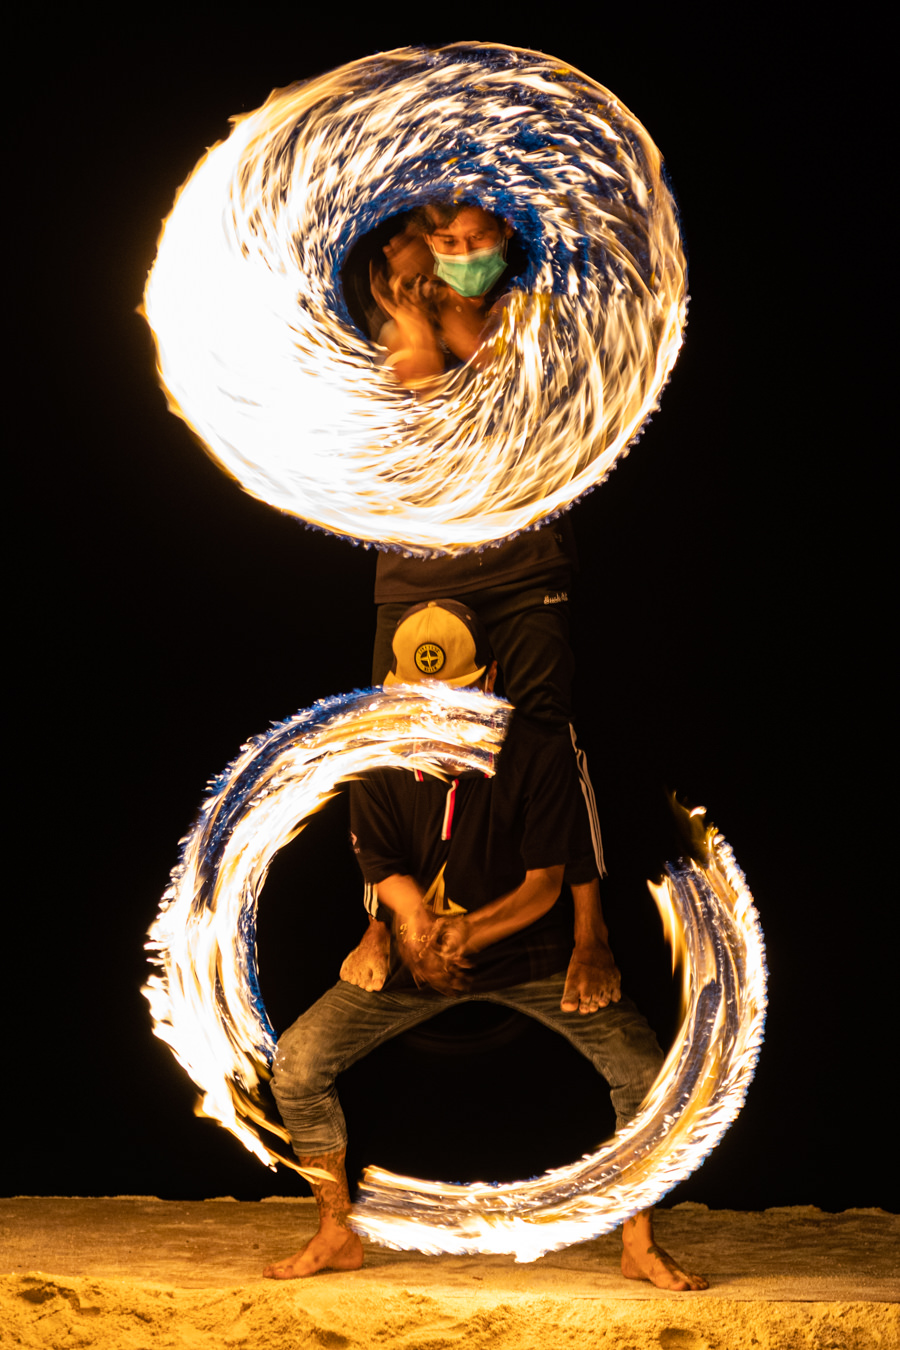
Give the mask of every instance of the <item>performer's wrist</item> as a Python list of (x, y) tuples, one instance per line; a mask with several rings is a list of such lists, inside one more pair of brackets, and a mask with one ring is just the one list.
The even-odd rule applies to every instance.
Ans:
[(415, 946), (424, 945), (428, 942), (433, 921), (427, 913), (423, 912), (401, 917), (395, 925), (398, 941), (403, 945)]

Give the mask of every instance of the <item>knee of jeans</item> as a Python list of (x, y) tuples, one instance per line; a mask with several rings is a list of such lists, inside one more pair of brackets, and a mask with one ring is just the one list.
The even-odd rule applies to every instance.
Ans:
[(306, 1096), (327, 1090), (331, 1080), (323, 1068), (321, 1056), (316, 1054), (311, 1038), (291, 1028), (279, 1039), (273, 1065), (272, 1090), (276, 1097), (280, 1095), (289, 1097)]

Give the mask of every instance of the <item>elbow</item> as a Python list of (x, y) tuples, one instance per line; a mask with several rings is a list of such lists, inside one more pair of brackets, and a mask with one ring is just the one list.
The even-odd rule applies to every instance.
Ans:
[(559, 896), (562, 888), (564, 873), (564, 866), (559, 865), (554, 867), (537, 869), (532, 875), (536, 884), (535, 906), (537, 911), (536, 917), (541, 917), (552, 908)]

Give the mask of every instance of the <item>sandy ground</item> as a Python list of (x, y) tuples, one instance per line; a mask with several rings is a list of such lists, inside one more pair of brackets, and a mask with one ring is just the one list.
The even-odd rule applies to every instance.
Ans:
[(363, 1270), (280, 1284), (260, 1278), (263, 1263), (295, 1251), (316, 1226), (314, 1204), (296, 1200), (177, 1202), (123, 1197), (108, 1199), (21, 1198), (1, 1202), (0, 1343), (49, 1350), (102, 1346), (106, 1350), (231, 1350), (297, 1350), (301, 1347), (402, 1347), (406, 1350), (461, 1350), (502, 1347), (512, 1350), (750, 1350), (893, 1350), (900, 1345), (900, 1218), (878, 1210), (850, 1210), (835, 1216), (809, 1206), (742, 1214), (688, 1203), (657, 1212), (657, 1238), (690, 1268), (707, 1274), (712, 1288), (702, 1293), (671, 1295), (622, 1278), (618, 1270), (620, 1241), (616, 1234), (518, 1266), (510, 1257), (434, 1257), (367, 1246)]

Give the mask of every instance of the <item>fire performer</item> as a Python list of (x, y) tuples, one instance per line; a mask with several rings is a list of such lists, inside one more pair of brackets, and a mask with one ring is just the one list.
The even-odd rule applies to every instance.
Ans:
[[(319, 1230), (298, 1254), (265, 1268), (266, 1277), (291, 1280), (326, 1270), (355, 1270), (363, 1264), (362, 1244), (350, 1226), (350, 1200), (345, 1168), (346, 1128), (335, 1088), (335, 1076), (378, 1045), (462, 1000), (489, 1000), (520, 1011), (559, 1031), (607, 1077), (619, 1127), (634, 1117), (663, 1061), (654, 1033), (632, 1003), (621, 994), (605, 928), (576, 934), (588, 958), (599, 957), (608, 971), (605, 998), (587, 1015), (561, 1010), (571, 939), (556, 905), (566, 864), (583, 856), (587, 846), (574, 759), (565, 742), (528, 718), (513, 717), (495, 777), (465, 773), (450, 783), (401, 770), (378, 771), (351, 785), (351, 829), (361, 869), (392, 916), (392, 970), (384, 988), (369, 990), (342, 979), (279, 1039), (272, 1087), (301, 1166), (329, 1171), (333, 1181), (312, 1183), (319, 1213)], [(492, 690), (497, 672), (484, 631), (472, 610), (450, 599), (413, 606), (399, 626), (393, 643), (394, 665), (386, 683), (438, 678), (452, 684)], [(707, 1280), (687, 1272), (655, 1244), (649, 1210), (630, 1218), (623, 1231), (622, 1274), (672, 1290), (703, 1289)]]
[[(498, 659), (507, 696), (518, 712), (575, 744), (571, 697), (574, 661), (569, 639), (568, 601), (577, 562), (574, 536), (568, 514), (536, 530), (526, 531), (500, 545), (457, 557), (417, 558), (394, 551), (378, 554), (375, 595), (378, 610), (372, 674), (372, 685), (382, 684), (391, 666), (393, 634), (402, 615), (412, 605), (438, 595), (460, 600), (477, 612)], [(432, 199), (413, 210), (384, 248), (385, 267), (370, 269), (371, 292), (387, 322), (367, 320), (374, 339), (389, 352), (388, 358), (401, 382), (415, 388), (445, 369), (473, 358), (492, 329), (501, 321), (511, 277), (523, 270), (527, 258), (509, 223), (470, 200)], [(574, 894), (576, 922), (584, 933), (604, 930), (596, 878), (604, 871), (599, 819), (584, 754), (576, 753), (583, 802), (577, 808), (586, 812), (592, 840), (585, 858), (567, 866), (565, 879)], [(387, 973), (390, 936), (367, 889), (370, 923), (359, 946), (347, 956), (340, 976), (369, 990), (381, 988)], [(577, 959), (577, 942), (562, 1004), (564, 1011), (595, 1012), (618, 988), (618, 973), (610, 959), (595, 967)]]
[(373, 268), (371, 276), (373, 298), (391, 319), (379, 333), (379, 342), (389, 349), (388, 363), (401, 383), (413, 389), (447, 369), (473, 359), (484, 341), (486, 324), (500, 316), (508, 278), (507, 251), (513, 232), (511, 224), (470, 201), (434, 199), (413, 210), (403, 231), (392, 239), (384, 251), (388, 267), (386, 274)]
[[(571, 722), (571, 687), (574, 669), (568, 629), (568, 596), (577, 563), (574, 538), (567, 514), (537, 529), (526, 531), (496, 546), (458, 556), (414, 557), (395, 551), (378, 553), (375, 592), (378, 613), (373, 666), (373, 684), (381, 683), (391, 664), (391, 644), (398, 619), (409, 606), (439, 596), (460, 599), (475, 608), (490, 637), (506, 684), (505, 693), (518, 711), (568, 736)], [(448, 367), (485, 356), (484, 339), (501, 320), (511, 275), (525, 267), (525, 257), (508, 222), (471, 202), (438, 200), (427, 203), (412, 212), (406, 227), (385, 249), (387, 273), (372, 272), (373, 296), (390, 317), (377, 335), (400, 382), (415, 387)]]

